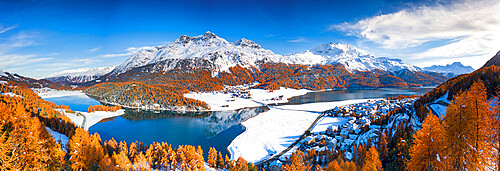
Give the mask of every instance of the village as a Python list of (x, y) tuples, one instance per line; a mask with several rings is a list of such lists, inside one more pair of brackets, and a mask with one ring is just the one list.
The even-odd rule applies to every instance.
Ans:
[[(324, 111), (325, 117), (349, 117), (347, 124), (337, 126), (333, 125), (328, 126), (326, 130), (322, 131), (312, 132), (303, 140), (300, 143), (299, 149), (302, 151), (312, 150), (321, 151), (333, 149), (342, 150), (346, 150), (345, 156), (348, 160), (352, 157), (351, 153), (354, 146), (371, 143), (367, 146), (370, 146), (378, 142), (379, 135), (388, 129), (390, 133), (394, 133), (395, 128), (399, 123), (406, 122), (410, 120), (409, 114), (413, 114), (413, 103), (417, 98), (405, 98), (401, 99), (387, 99), (369, 100), (366, 102), (336, 107), (330, 110)], [(413, 122), (417, 126), (419, 126), (419, 121)]]

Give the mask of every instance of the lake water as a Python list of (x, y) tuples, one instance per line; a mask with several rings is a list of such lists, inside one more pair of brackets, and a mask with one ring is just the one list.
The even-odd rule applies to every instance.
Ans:
[(75, 111), (81, 111), (86, 112), (88, 111), (88, 107), (92, 105), (100, 105), (102, 104), (98, 101), (86, 96), (65, 96), (61, 97), (45, 98), (43, 99), (49, 101), (50, 101), (55, 103), (59, 105), (65, 105), (71, 107), (69, 108)]
[[(127, 109), (124, 115), (102, 121), (89, 128), (89, 132), (94, 133), (98, 132), (103, 140), (108, 140), (112, 138), (118, 141), (125, 141), (129, 144), (135, 141), (140, 141), (148, 145), (154, 142), (166, 142), (174, 147), (181, 145), (188, 145), (201, 146), (204, 151), (205, 158), (208, 153), (209, 147), (214, 147), (224, 155), (230, 155), (227, 150), (227, 147), (235, 137), (242, 133), (244, 130), (240, 123), (247, 119), (267, 110), (266, 106), (265, 107), (249, 108), (235, 111), (213, 112), (200, 112), (180, 113), (169, 111), (156, 112)], [(312, 92), (305, 95), (292, 98), (287, 104), (299, 104), (321, 102), (329, 102), (356, 99), (377, 98), (392, 97), (400, 95), (421, 95), (433, 89), (429, 87), (427, 88), (376, 89), (364, 90), (341, 90), (317, 92)], [(67, 97), (47, 98), (46, 100), (52, 101), (58, 104), (68, 105), (71, 109), (79, 111), (87, 111), (88, 105), (96, 105), (101, 103), (93, 99), (74, 96)]]

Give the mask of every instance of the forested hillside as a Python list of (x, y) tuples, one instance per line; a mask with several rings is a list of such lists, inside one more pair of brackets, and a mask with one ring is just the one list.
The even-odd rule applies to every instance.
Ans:
[(452, 78), (445, 82), (441, 84), (426, 94), (421, 98), (415, 102), (415, 106), (417, 109), (418, 116), (423, 120), (428, 112), (426, 108), (426, 104), (431, 102), (443, 96), (448, 92), (448, 100), (452, 100), (459, 94), (465, 91), (470, 88), (474, 81), (479, 81), (486, 85), (486, 90), (488, 98), (498, 96), (498, 92), (500, 83), (500, 66), (493, 65), (488, 67), (484, 67), (473, 72), (469, 74), (460, 75), (456, 77)]
[[(130, 70), (117, 76), (107, 74), (99, 80), (108, 81), (104, 83), (90, 82), (85, 85), (94, 85), (87, 89), (86, 93), (103, 102), (118, 104), (131, 107), (150, 106), (154, 104), (158, 104), (163, 108), (179, 109), (180, 106), (185, 106), (190, 110), (202, 110), (205, 106), (197, 102), (182, 97), (183, 94), (189, 92), (202, 92), (222, 90), (224, 86), (228, 85), (232, 86), (259, 82), (258, 88), (272, 89), (274, 90), (283, 87), (301, 89), (321, 90), (339, 88), (372, 88), (395, 87), (410, 87), (435, 85), (444, 81), (448, 78), (437, 73), (403, 70), (396, 72), (392, 72), (379, 70), (371, 71), (357, 71), (351, 74), (342, 64), (332, 65), (309, 65), (274, 63), (263, 63), (257, 67), (246, 67), (238, 66), (229, 68), (229, 72), (223, 72), (213, 76), (213, 71), (209, 69), (191, 68), (187, 64), (185, 69), (173, 69), (165, 71), (156, 64), (152, 64)], [(153, 94), (162, 98), (150, 99), (146, 97), (153, 97)], [(126, 85), (139, 85), (133, 89)], [(151, 94), (151, 92), (160, 92), (156, 93)], [(195, 106), (201, 106), (197, 109)]]
[(145, 84), (136, 82), (115, 83), (109, 82), (111, 83), (103, 83), (90, 87), (85, 90), (86, 93), (100, 101), (106, 103), (118, 104), (133, 108), (143, 107), (144, 106), (149, 109), (182, 110), (203, 110), (208, 108), (205, 102), (200, 101), (183, 97), (183, 96), (165, 89), (159, 88), (155, 86)]

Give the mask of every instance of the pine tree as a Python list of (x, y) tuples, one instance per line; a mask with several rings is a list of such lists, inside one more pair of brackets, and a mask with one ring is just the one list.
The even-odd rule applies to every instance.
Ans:
[(377, 171), (382, 170), (382, 162), (380, 161), (378, 151), (376, 150), (374, 146), (371, 146), (367, 152), (366, 150), (366, 156), (365, 154), (364, 162), (362, 170), (365, 171)]
[(381, 160), (382, 162), (387, 161), (388, 153), (389, 155), (388, 146), (387, 137), (386, 133), (381, 133), (380, 131), (379, 135), (380, 139), (378, 143), (378, 149)]
[(217, 151), (214, 149), (216, 148), (210, 147), (208, 158), (207, 164), (208, 162), (209, 166), (215, 168), (217, 165)]
[(290, 163), (285, 165), (282, 165), (283, 169), (283, 170), (287, 171), (300, 170), (310, 170), (311, 166), (310, 163), (306, 162), (305, 159), (305, 155), (300, 149), (290, 155), (290, 160), (289, 158)]
[(232, 169), (234, 166), (234, 161), (230, 160), (230, 159), (226, 154), (225, 156), (225, 169), (229, 170), (233, 170)]
[(496, 169), (500, 171), (500, 107), (500, 103), (497, 98), (496, 100), (492, 100), (493, 104), (492, 111), (489, 116), (488, 119), (488, 126), (489, 130), (488, 131), (489, 133), (488, 140), (492, 148), (495, 149), (494, 155), (492, 155), (493, 160), (492, 163), (496, 163)]
[(410, 154), (411, 158), (406, 169), (411, 170), (419, 171), (424, 170), (443, 170), (441, 158), (446, 156), (442, 154), (444, 146), (443, 147), (444, 136), (443, 134), (444, 130), (440, 122), (440, 120), (435, 114), (429, 113), (422, 123), (422, 128), (413, 136), (415, 137), (414, 144), (410, 150)]
[(224, 160), (220, 152), (218, 154), (217, 164), (217, 168), (219, 169), (224, 168), (225, 165)]
[(445, 144), (449, 153), (446, 161), (448, 169), (461, 170), (482, 170), (487, 164), (487, 160), (491, 154), (491, 150), (486, 143), (487, 131), (487, 123), (490, 110), (486, 101), (487, 99), (485, 88), (481, 82), (474, 82), (469, 91), (459, 93), (448, 107), (445, 119), (445, 129), (446, 135)]
[(123, 150), (122, 152), (121, 150), (118, 154), (114, 153), (111, 158), (111, 159), (115, 164), (115, 168), (118, 170), (131, 170), (133, 167), (131, 162), (128, 157), (126, 152)]
[(242, 171), (248, 171), (248, 168), (247, 161), (245, 160), (241, 157), (240, 156), (236, 162), (235, 166), (234, 166), (233, 170)]
[(338, 161), (336, 160), (332, 160), (334, 161), (331, 161), (328, 165), (326, 169), (326, 171), (341, 171), (342, 169), (338, 163)]
[(134, 167), (135, 169), (133, 170), (142, 171), (150, 171), (151, 169), (150, 165), (148, 164), (147, 160), (143, 154), (144, 153), (139, 153), (135, 158), (134, 163)]

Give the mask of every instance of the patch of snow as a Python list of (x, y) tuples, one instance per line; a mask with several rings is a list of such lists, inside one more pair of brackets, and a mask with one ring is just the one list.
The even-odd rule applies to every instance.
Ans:
[[(250, 89), (249, 92), (251, 94), (251, 98), (234, 97), (232, 93), (216, 92), (200, 93), (192, 92), (184, 95), (184, 97), (198, 100), (206, 102), (210, 107), (210, 111), (220, 111), (235, 110), (248, 107), (254, 107), (261, 106), (265, 104), (286, 103), (290, 97), (304, 95), (312, 90), (300, 89), (298, 90), (294, 89), (281, 87), (279, 90), (275, 90), (272, 92), (268, 90), (260, 89)], [(281, 96), (281, 99), (277, 98)]]
[[(102, 120), (102, 119), (114, 117), (122, 115), (125, 113), (125, 110), (123, 109), (118, 110), (115, 112), (98, 111), (89, 113), (87, 112), (82, 112), (76, 111), (76, 113), (80, 113), (80, 117), (76, 114), (68, 113), (63, 109), (58, 109), (58, 110), (69, 118), (78, 126), (82, 127), (83, 124), (83, 128), (87, 130), (92, 126)], [(82, 122), (85, 120), (85, 123)]]
[(163, 64), (164, 71), (170, 70), (180, 66), (179, 62), (187, 60), (205, 61), (209, 63), (212, 71), (212, 75), (216, 75), (221, 72), (229, 72), (229, 68), (238, 65), (244, 67), (256, 66), (261, 62), (268, 62), (292, 64), (316, 65), (319, 64), (343, 64), (349, 71), (359, 70), (363, 71), (379, 69), (387, 71), (396, 71), (406, 69), (413, 71), (420, 71), (421, 69), (405, 62), (400, 59), (395, 59), (384, 57), (376, 57), (366, 54), (362, 54), (357, 50), (351, 46), (339, 43), (329, 43), (318, 46), (315, 48), (304, 52), (287, 55), (282, 55), (276, 54), (270, 50), (264, 49), (259, 45), (251, 40), (243, 39), (231, 43), (224, 39), (210, 32), (207, 32), (203, 35), (192, 37), (186, 36), (182, 36), (167, 46), (158, 46), (150, 49), (137, 52), (131, 56), (123, 63), (114, 69), (110, 74), (118, 75), (132, 69), (150, 64), (169, 61)]
[(352, 72), (356, 70), (365, 71), (370, 71), (378, 69), (388, 71), (397, 71), (405, 69), (412, 71), (417, 71), (422, 70), (415, 66), (409, 64), (405, 62), (400, 59), (395, 59), (384, 57), (375, 57), (368, 54), (362, 54), (357, 50), (351, 46), (340, 43), (328, 43), (316, 47), (310, 50), (301, 53), (297, 53), (286, 56), (284, 56), (278, 60), (280, 62), (298, 64), (305, 64), (314, 65), (319, 64), (323, 65), (328, 64), (340, 64), (344, 65), (346, 69)]
[(55, 141), (59, 143), (60, 141), (61, 147), (64, 150), (69, 140), (69, 138), (65, 135), (58, 132), (54, 131), (47, 127), (46, 128), (47, 130), (52, 136), (55, 140)]
[(84, 68), (68, 70), (61, 71), (48, 76), (45, 78), (51, 81), (58, 81), (63, 80), (76, 83), (81, 83), (91, 81), (96, 79), (110, 72), (115, 68), (114, 64), (113, 66), (105, 67), (88, 68)]
[(437, 115), (441, 117), (442, 115), (443, 117), (446, 116), (446, 112), (447, 106), (445, 106), (438, 104), (432, 104), (428, 106), (433, 109), (436, 113)]
[(49, 98), (59, 97), (68, 96), (76, 96), (87, 97), (83, 91), (79, 90), (74, 91), (66, 90), (58, 90), (45, 87), (43, 88), (33, 88), (32, 90), (40, 97), (44, 99)]
[(12, 92), (2, 93), (0, 92), (1, 95), (4, 95), (12, 97), (18, 97), (23, 98), (23, 97)]
[[(337, 107), (338, 106), (362, 102), (367, 100), (347, 100), (349, 101), (344, 101), (320, 103), (297, 105), (289, 105), (270, 107), (269, 111), (260, 114), (241, 123), (246, 129), (245, 131), (234, 139), (228, 147), (231, 154), (231, 159), (237, 159), (239, 156), (250, 162), (256, 162), (267, 158), (284, 150), (299, 138), (304, 132), (314, 121), (317, 117), (321, 115), (317, 110), (330, 109)], [(328, 118), (321, 120), (313, 130), (319, 131), (321, 128), (323, 132), (330, 125), (340, 125), (347, 122), (347, 118), (338, 118), (328, 117)], [(294, 151), (290, 150), (288, 155)]]

